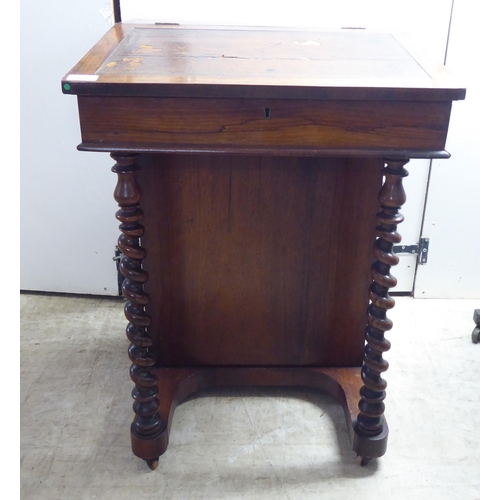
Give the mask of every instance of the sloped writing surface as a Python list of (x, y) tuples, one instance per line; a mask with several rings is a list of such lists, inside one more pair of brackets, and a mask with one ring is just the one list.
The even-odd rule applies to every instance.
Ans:
[(192, 83), (310, 85), (345, 85), (349, 83), (359, 84), (370, 79), (378, 80), (379, 86), (398, 80), (399, 85), (412, 82), (429, 83), (431, 77), (398, 42), (391, 34), (350, 31), (346, 30), (297, 32), (280, 30), (218, 29), (175, 29), (135, 28), (124, 38), (96, 72), (100, 75), (133, 76), (161, 76), (164, 83)]

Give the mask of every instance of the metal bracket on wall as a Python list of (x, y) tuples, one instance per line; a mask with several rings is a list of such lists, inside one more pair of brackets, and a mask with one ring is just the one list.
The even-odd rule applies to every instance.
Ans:
[(413, 255), (417, 256), (417, 263), (421, 265), (426, 264), (428, 260), (429, 246), (430, 238), (420, 238), (419, 243), (414, 245), (402, 245), (393, 247), (393, 253), (401, 255)]

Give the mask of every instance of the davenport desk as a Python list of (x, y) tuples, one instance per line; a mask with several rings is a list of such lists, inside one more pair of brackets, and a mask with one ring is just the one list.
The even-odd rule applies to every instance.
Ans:
[(174, 407), (189, 395), (209, 387), (234, 386), (296, 386), (320, 388), (335, 396), (344, 408), (351, 442), (361, 464), (386, 453), (388, 430), (384, 414), (385, 382), (381, 375), (389, 366), (382, 356), (391, 346), (384, 333), (393, 326), (385, 314), (395, 303), (387, 291), (397, 283), (390, 270), (399, 261), (392, 248), (401, 238), (397, 230), (405, 197), (402, 181), (408, 172), (404, 167), (411, 158), (446, 158), (445, 144), (452, 103), (465, 97), (465, 90), (455, 83), (442, 65), (430, 63), (392, 34), (359, 30), (316, 30), (148, 25), (116, 24), (62, 80), (63, 93), (78, 95), (83, 151), (111, 152), (118, 181), (114, 195), (119, 207), (121, 264), (131, 368), (135, 417), (131, 426), (132, 451), (154, 469), (166, 449)]

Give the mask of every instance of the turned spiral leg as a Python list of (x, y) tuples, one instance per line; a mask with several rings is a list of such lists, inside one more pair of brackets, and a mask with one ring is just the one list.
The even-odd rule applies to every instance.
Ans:
[(390, 349), (390, 342), (384, 337), (384, 333), (392, 328), (392, 321), (386, 317), (386, 311), (394, 306), (394, 299), (389, 295), (388, 290), (398, 284), (396, 278), (390, 274), (391, 267), (398, 263), (399, 259), (393, 252), (393, 244), (401, 242), (401, 237), (397, 230), (397, 225), (405, 219), (399, 210), (406, 200), (402, 179), (409, 174), (404, 166), (409, 160), (385, 160), (386, 166), (383, 171), (385, 181), (379, 195), (381, 209), (376, 216), (378, 224), (376, 228), (376, 238), (374, 249), (376, 259), (372, 266), (371, 271), (373, 280), (369, 290), (370, 302), (367, 313), (367, 324), (365, 332), (366, 343), (364, 353), (364, 358), (361, 373), (363, 385), (360, 391), (359, 413), (357, 419), (356, 433), (368, 437), (380, 435), (383, 431), (385, 420), (383, 415), (385, 409), (384, 400), (386, 396), (386, 382), (380, 375), (388, 369), (388, 363), (383, 358), (383, 353)]
[(145, 249), (141, 247), (140, 241), (144, 228), (139, 222), (143, 214), (139, 207), (141, 192), (134, 173), (140, 168), (136, 163), (137, 155), (129, 154), (111, 154), (116, 163), (111, 170), (119, 176), (114, 196), (120, 208), (115, 217), (121, 222), (120, 226), (121, 234), (118, 240), (118, 246), (123, 255), (120, 264), (120, 269), (125, 279), (122, 286), (123, 293), (127, 300), (124, 308), (125, 316), (129, 322), (125, 332), (130, 341), (129, 356), (131, 361), (130, 376), (135, 385), (132, 394), (134, 401), (133, 408), (135, 415), (131, 428), (132, 442), (134, 453), (144, 459), (157, 459), (166, 449), (166, 425), (159, 413), (160, 403), (158, 397), (157, 377), (149, 370), (156, 362), (155, 356), (150, 350), (152, 340), (148, 332), (150, 318), (145, 311), (145, 307), (149, 301), (149, 296), (144, 290), (144, 285), (148, 278), (148, 273), (142, 268), (142, 262), (146, 255)]

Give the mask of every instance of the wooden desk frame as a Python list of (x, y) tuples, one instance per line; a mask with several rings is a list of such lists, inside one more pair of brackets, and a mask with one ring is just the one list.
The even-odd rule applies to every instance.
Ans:
[[(315, 31), (239, 28), (229, 33), (246, 43), (217, 58), (202, 51), (222, 47), (229, 28), (136, 26), (117, 24), (62, 81), (63, 92), (78, 95), (82, 140), (80, 151), (110, 151), (118, 179), (114, 197), (119, 206), (121, 264), (130, 355), (135, 417), (131, 427), (132, 450), (154, 470), (167, 447), (174, 407), (191, 394), (210, 387), (241, 386), (297, 386), (321, 388), (336, 397), (344, 408), (352, 447), (363, 464), (386, 453), (388, 429), (384, 414), (386, 382), (381, 376), (389, 366), (382, 356), (391, 346), (384, 334), (393, 327), (386, 314), (395, 304), (388, 291), (397, 284), (390, 269), (399, 263), (392, 246), (402, 241), (397, 229), (403, 219), (400, 210), (406, 199), (402, 181), (410, 158), (446, 158), (445, 144), (452, 101), (464, 98), (465, 93), (439, 65), (430, 65), (383, 35), (377, 39), (398, 62), (394, 66), (375, 55), (370, 61), (345, 63), (354, 71), (368, 71), (372, 66), (388, 64), (381, 73), (402, 64), (409, 75), (348, 85), (349, 78), (335, 76), (337, 61), (325, 69), (321, 57), (313, 60), (318, 76), (302, 73), (295, 56), (288, 61), (294, 72), (292, 80), (281, 58), (275, 57), (277, 77), (259, 74), (263, 59), (239, 74), (235, 69), (252, 49), (259, 54), (259, 44), (287, 45), (293, 53), (296, 44), (334, 46), (352, 34)], [(244, 225), (244, 211), (237, 216), (242, 228), (227, 237), (221, 230), (219, 181), (228, 176), (241, 187), (229, 188), (229, 208), (233, 193), (256, 221), (253, 227)], [(219, 253), (233, 255), (240, 264), (239, 268), (219, 266), (222, 286), (203, 268), (189, 274), (189, 264)], [(299, 240), (313, 239), (308, 249), (283, 250), (272, 233), (278, 219), (288, 231), (303, 235)], [(293, 208), (282, 208), (295, 198), (319, 220), (315, 235), (306, 238), (305, 221), (295, 221)], [(274, 305), (298, 318), (316, 318), (298, 327), (281, 320), (260, 318)], [(284, 286), (294, 274), (288, 270), (303, 260), (307, 262), (303, 286)], [(346, 305), (322, 308), (318, 316), (315, 304), (303, 297), (339, 297)], [(200, 253), (182, 260), (182, 252), (171, 250), (185, 240), (191, 244), (202, 241)], [(190, 187), (190, 204), (175, 194), (198, 175), (200, 188)], [(258, 290), (268, 285), (284, 287), (283, 299), (271, 292), (261, 301)], [(320, 276), (323, 270), (348, 268), (319, 285), (310, 276)], [(317, 214), (330, 205), (322, 183), (340, 200), (331, 210), (332, 216)], [(220, 303), (208, 295), (211, 287), (219, 287), (221, 309), (213, 315), (207, 310)], [(276, 260), (280, 272), (272, 276), (271, 252), (284, 252), (283, 262)], [(177, 292), (186, 290), (185, 301), (164, 290), (171, 284)], [(244, 234), (256, 226), (266, 243)], [(334, 251), (338, 262), (322, 260), (326, 249)], [(213, 73), (203, 73), (207, 57), (214, 59)], [(256, 290), (240, 285), (241, 276), (249, 278)], [(256, 313), (248, 312), (248, 297), (256, 302)], [(182, 224), (171, 217), (177, 210), (182, 211)], [(172, 314), (175, 305), (189, 312)], [(286, 193), (281, 186), (287, 181), (291, 187)], [(268, 208), (263, 216), (260, 207), (263, 202)], [(296, 314), (296, 304), (306, 309)], [(374, 262), (368, 251), (373, 244)], [(195, 236), (190, 224), (198, 224)], [(183, 270), (173, 277), (177, 265)], [(226, 311), (228, 322), (220, 320)]]

